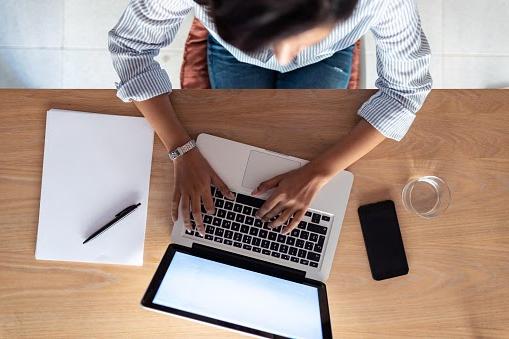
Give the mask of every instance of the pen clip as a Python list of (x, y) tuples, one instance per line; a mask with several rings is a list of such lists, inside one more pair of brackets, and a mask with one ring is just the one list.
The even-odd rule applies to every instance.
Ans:
[(121, 217), (126, 214), (140, 205), (140, 203), (137, 203), (139, 204), (129, 206), (127, 207), (123, 210), (115, 215), (115, 218), (117, 218)]

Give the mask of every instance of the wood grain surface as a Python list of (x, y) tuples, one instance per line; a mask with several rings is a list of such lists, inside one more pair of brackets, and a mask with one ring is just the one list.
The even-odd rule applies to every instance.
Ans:
[[(355, 179), (331, 275), (327, 285), (333, 330), (336, 338), (364, 337), (509, 337), (509, 90), (438, 90), (432, 92), (407, 136), (400, 143), (388, 140), (350, 168)], [(38, 217), (46, 110), (56, 108), (126, 115), (140, 115), (132, 104), (125, 104), (117, 99), (113, 90), (0, 90), (0, 337), (104, 337), (166, 338), (239, 337), (236, 333), (140, 309), (139, 302), (170, 240), (170, 199), (172, 187), (172, 165), (156, 137), (153, 159), (143, 268), (136, 267), (36, 261), (34, 257)], [(193, 136), (204, 132), (307, 159), (324, 150), (348, 132), (358, 119), (356, 109), (375, 92), (368, 90), (346, 91), (322, 90), (267, 90), (243, 91), (175, 90), (170, 97), (180, 119)], [(410, 267), (408, 276), (377, 282), (371, 277), (356, 210), (359, 205), (391, 198), (396, 204)], [(425, 220), (404, 210), (400, 196), (402, 188), (409, 178), (419, 175), (437, 175), (447, 182), (452, 192), (452, 203), (446, 213), (433, 220)], [(267, 316), (282, 316), (268, 311)]]

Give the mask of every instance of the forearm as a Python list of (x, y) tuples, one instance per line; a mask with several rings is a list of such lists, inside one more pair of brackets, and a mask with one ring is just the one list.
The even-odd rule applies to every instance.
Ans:
[(365, 120), (361, 118), (361, 121), (352, 129), (350, 133), (333, 146), (317, 157), (310, 162), (309, 166), (316, 175), (326, 178), (331, 178), (340, 171), (351, 165), (368, 153), (383, 141), (386, 138)]
[(145, 117), (156, 132), (168, 152), (187, 142), (190, 138), (187, 132), (181, 124), (177, 117), (173, 108), (168, 94), (164, 94), (144, 101), (134, 101), (135, 105), (138, 109)]

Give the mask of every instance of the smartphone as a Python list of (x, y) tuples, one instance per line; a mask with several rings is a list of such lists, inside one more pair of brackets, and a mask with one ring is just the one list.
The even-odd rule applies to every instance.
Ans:
[(376, 203), (360, 206), (358, 212), (370, 267), (373, 279), (378, 280), (382, 280), (407, 274), (409, 269), (403, 243), (394, 203), (393, 201), (388, 200)]

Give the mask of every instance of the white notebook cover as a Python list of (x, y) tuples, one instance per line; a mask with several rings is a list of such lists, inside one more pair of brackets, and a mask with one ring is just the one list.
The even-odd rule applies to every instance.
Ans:
[[(41, 260), (78, 261), (83, 262), (134, 265), (142, 266), (154, 133), (146, 120), (141, 117), (120, 116), (53, 109), (47, 112), (39, 219), (35, 258)], [(128, 206), (139, 202), (141, 206), (132, 213), (98, 237), (84, 245), (82, 243), (88, 236), (112, 219), (119, 212)]]

